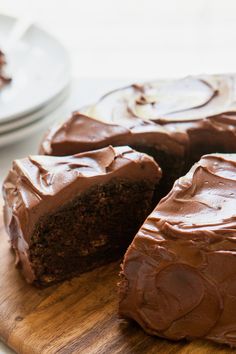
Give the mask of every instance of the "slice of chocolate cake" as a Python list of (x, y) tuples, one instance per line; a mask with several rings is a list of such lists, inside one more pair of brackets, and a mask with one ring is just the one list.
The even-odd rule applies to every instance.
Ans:
[(65, 157), (33, 156), (20, 160), (16, 160), (4, 183), (3, 192), (5, 203), (4, 210), (5, 224), (19, 263), (28, 282), (40, 285), (46, 285), (66, 279), (111, 261), (119, 259), (124, 253), (141, 224), (154, 206), (155, 200), (155, 189), (161, 176), (161, 170), (152, 158), (144, 154), (137, 152), (126, 146), (114, 148), (110, 146), (100, 150)]
[(7, 77), (6, 76), (3, 71), (5, 64), (6, 64), (5, 57), (4, 53), (0, 50), (0, 89), (7, 84), (11, 82), (11, 79)]
[(163, 198), (147, 219), (135, 237), (124, 258), (123, 269), (121, 275), (119, 312), (122, 317), (133, 319), (139, 323), (145, 331), (151, 334), (174, 340), (200, 338), (205, 338), (218, 342), (236, 346), (236, 196), (236, 154), (214, 154), (204, 156), (190, 171), (187, 175), (178, 180), (169, 194)]
[(215, 152), (236, 152), (236, 75), (203, 75), (194, 77), (188, 77), (176, 80), (162, 80), (141, 84), (137, 84), (111, 92), (103, 97), (96, 103), (74, 114), (66, 123), (52, 129), (45, 138), (41, 147), (41, 152), (50, 155), (65, 155), (104, 147), (110, 144), (114, 146), (121, 145), (128, 145), (135, 149), (149, 154), (154, 157), (163, 170), (163, 177), (162, 184), (163, 194), (171, 188), (175, 179), (182, 175), (204, 154)]

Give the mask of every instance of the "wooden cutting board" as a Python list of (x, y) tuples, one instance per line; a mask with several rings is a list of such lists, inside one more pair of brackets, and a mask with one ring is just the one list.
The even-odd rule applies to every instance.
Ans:
[(176, 343), (146, 335), (136, 324), (118, 319), (117, 314), (117, 299), (116, 284), (118, 280), (119, 263), (114, 263), (85, 274), (80, 277), (46, 289), (40, 290), (26, 284), (14, 266), (14, 257), (10, 249), (3, 226), (2, 218), (0, 214), (0, 333), (1, 339), (18, 353), (36, 354), (55, 353), (65, 354), (78, 353), (87, 354), (140, 353), (144, 354), (153, 353), (169, 354), (179, 353), (183, 354), (230, 353), (235, 351), (225, 346), (217, 345), (204, 341), (196, 341), (189, 343), (184, 341)]

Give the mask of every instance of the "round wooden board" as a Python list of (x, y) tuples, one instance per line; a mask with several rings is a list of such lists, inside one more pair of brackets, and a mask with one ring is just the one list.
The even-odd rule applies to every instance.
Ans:
[(168, 354), (179, 353), (183, 354), (226, 353), (234, 353), (233, 349), (205, 341), (183, 342), (172, 342), (146, 335), (135, 323), (122, 320), (117, 317), (117, 291), (116, 284), (118, 280), (119, 263), (114, 263), (85, 274), (56, 286), (41, 290), (35, 288), (25, 283), (18, 271), (14, 266), (14, 256), (11, 252), (1, 217), (0, 224), (0, 335), (3, 340), (18, 353), (31, 354), (49, 354), (58, 353), (63, 354), (80, 353), (84, 354), (143, 353), (162, 353)]

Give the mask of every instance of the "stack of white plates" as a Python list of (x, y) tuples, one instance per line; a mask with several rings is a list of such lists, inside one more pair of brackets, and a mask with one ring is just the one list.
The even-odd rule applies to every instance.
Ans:
[[(0, 91), (0, 146), (13, 143), (27, 138), (37, 131), (49, 125), (54, 115), (49, 114), (64, 102), (68, 95), (70, 78), (69, 71), (69, 61), (67, 53), (63, 46), (53, 37), (36, 25), (31, 25), (14, 47), (7, 53), (7, 74), (12, 78), (12, 82)], [(5, 39), (15, 26), (16, 20), (17, 19), (0, 14), (0, 48)]]

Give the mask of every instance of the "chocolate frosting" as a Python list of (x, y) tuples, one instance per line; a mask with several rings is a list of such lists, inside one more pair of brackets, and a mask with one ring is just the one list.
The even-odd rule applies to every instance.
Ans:
[(167, 132), (162, 126), (145, 124), (145, 123), (128, 128), (122, 125), (105, 123), (96, 119), (91, 118), (76, 111), (69, 120), (63, 124), (54, 126), (46, 135), (44, 138), (39, 151), (41, 154), (50, 155), (62, 156), (79, 152), (102, 148), (110, 144), (114, 146), (127, 145), (137, 146), (141, 144), (144, 146), (155, 146), (179, 156), (184, 156), (185, 150), (186, 137), (182, 134), (178, 132)]
[(147, 219), (135, 237), (124, 258), (123, 269), (121, 274), (120, 291), (120, 315), (137, 321), (148, 333), (174, 340), (189, 338), (204, 337), (211, 340), (236, 346), (236, 200), (236, 154), (214, 154), (203, 156), (199, 163), (195, 164), (188, 174), (176, 181), (173, 188), (167, 196), (163, 198)]
[(204, 153), (217, 152), (236, 152), (236, 104), (235, 75), (202, 75), (194, 77), (188, 77), (177, 80), (165, 80), (133, 85), (110, 93), (101, 98), (98, 102), (77, 112), (65, 123), (54, 128), (48, 132), (41, 145), (41, 153), (51, 155), (62, 155), (104, 147), (108, 144), (117, 145), (127, 144), (133, 146), (153, 146), (158, 150), (165, 151), (175, 156), (179, 156), (191, 163), (198, 160)]
[(4, 67), (6, 63), (5, 58), (5, 57), (4, 53), (0, 50), (0, 89), (5, 85), (11, 81), (11, 79), (5, 76), (3, 70)]
[(5, 200), (4, 213), (4, 219), (6, 228), (17, 255), (17, 262), (21, 261), (24, 275), (29, 282), (33, 281), (35, 277), (28, 256), (28, 251), (33, 231), (40, 217), (56, 210), (79, 194), (84, 192), (89, 188), (97, 184), (105, 184), (115, 178), (119, 178), (132, 181), (146, 180), (156, 184), (161, 176), (161, 170), (151, 157), (135, 151), (127, 146), (114, 148), (110, 146), (100, 150), (78, 154), (73, 156), (62, 157), (42, 156), (30, 156), (21, 160), (14, 161), (11, 169), (3, 185), (3, 195)]

